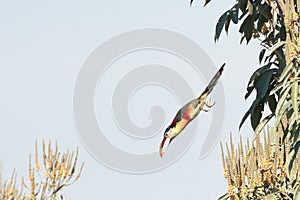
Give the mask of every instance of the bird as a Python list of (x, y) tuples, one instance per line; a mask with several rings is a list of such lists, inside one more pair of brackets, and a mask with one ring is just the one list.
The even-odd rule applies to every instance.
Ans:
[(196, 98), (185, 104), (177, 113), (171, 124), (166, 128), (164, 133), (163, 136), (162, 142), (160, 143), (159, 152), (162, 158), (167, 148), (174, 138), (178, 136), (190, 122), (198, 116), (201, 110), (207, 112), (213, 107), (215, 103), (213, 103), (206, 101), (208, 95), (210, 94), (217, 83), (224, 69), (225, 63), (220, 67), (218, 71), (211, 80), (208, 85), (198, 98)]

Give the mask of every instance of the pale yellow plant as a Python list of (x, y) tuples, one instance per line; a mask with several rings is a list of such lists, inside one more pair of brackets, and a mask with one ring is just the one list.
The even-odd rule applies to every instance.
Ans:
[[(4, 181), (0, 188), (0, 200), (44, 200), (69, 199), (64, 195), (62, 194), (62, 190), (77, 181), (81, 175), (84, 164), (83, 162), (80, 167), (77, 171), (78, 157), (78, 147), (75, 151), (62, 153), (58, 150), (58, 146), (57, 141), (54, 148), (52, 146), (50, 141), (47, 146), (43, 140), (42, 145), (42, 151), (41, 158), (38, 152), (38, 144), (36, 141), (35, 148), (35, 158), (33, 163), (32, 160), (32, 155), (29, 156), (29, 167), (28, 180), (26, 181), (23, 176), (21, 185), (17, 185), (17, 175), (15, 171), (13, 172), (12, 177), (8, 180)], [(40, 160), (43, 162), (40, 164)]]
[(241, 137), (237, 149), (234, 145), (232, 139), (232, 135), (230, 135), (230, 143), (225, 145), (227, 153), (225, 156), (223, 145), (221, 144), (222, 159), (224, 171), (224, 175), (227, 180), (228, 188), (228, 193), (218, 199), (244, 200), (249, 199), (253, 200), (260, 199), (281, 199), (286, 200), (298, 199), (300, 184), (300, 176), (299, 172), (300, 166), (300, 152), (297, 153), (293, 167), (289, 171), (289, 166), (287, 166), (287, 158), (291, 149), (291, 145), (288, 141), (289, 138), (284, 138), (281, 136), (271, 139), (270, 135), (268, 131), (263, 133), (265, 134), (262, 142), (259, 135), (251, 146), (248, 140), (244, 147)]

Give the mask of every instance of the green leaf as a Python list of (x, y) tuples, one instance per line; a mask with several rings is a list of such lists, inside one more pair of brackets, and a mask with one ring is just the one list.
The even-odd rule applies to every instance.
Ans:
[(239, 128), (240, 130), (245, 121), (248, 117), (250, 114), (250, 113), (252, 106), (251, 106), (245, 114), (242, 119), (239, 125)]
[(250, 114), (250, 116), (251, 124), (254, 131), (257, 125), (258, 125), (262, 115), (261, 111), (262, 112), (264, 108), (264, 106), (263, 102), (259, 99), (255, 99), (252, 104), (251, 106), (245, 114), (242, 119), (239, 125), (239, 130), (243, 124)]
[(278, 84), (278, 82), (275, 87), (271, 90), (270, 95), (272, 95), (276, 93), (276, 92), (282, 88), (283, 88), (283, 84), (282, 83)]
[(251, 83), (257, 79), (257, 77), (258, 77), (262, 74), (269, 69), (272, 63), (267, 63), (269, 64), (262, 66), (264, 67), (261, 67), (254, 72), (250, 78), (248, 82), (248, 86), (250, 86)]
[(293, 130), (291, 129), (295, 128), (297, 121), (298, 117), (297, 117), (295, 112), (292, 113), (294, 114), (290, 115), (292, 116), (288, 118), (289, 130)]
[(242, 36), (240, 42), (241, 45), (242, 43), (245, 38), (245, 36)]
[(267, 116), (257, 125), (255, 129), (255, 133), (253, 134), (255, 134), (254, 138), (256, 138), (256, 137), (261, 131), (269, 121), (274, 115), (273, 113)]
[(254, 131), (260, 122), (260, 120), (262, 116), (262, 112), (264, 109), (264, 104), (261, 102), (259, 102), (256, 106), (252, 108), (250, 114), (251, 114), (250, 118), (251, 122), (251, 125), (253, 129)]
[(282, 95), (285, 91), (286, 89), (292, 86), (293, 81), (288, 81), (286, 82), (287, 83), (283, 82), (283, 86), (279, 93), (279, 95)]
[[(296, 143), (292, 145), (293, 147), (287, 157), (287, 161), (286, 162), (288, 166), (288, 172), (290, 173), (293, 167), (294, 162), (295, 164), (296, 157), (300, 147), (300, 141), (297, 141)], [(297, 200), (299, 199), (293, 198)]]
[(270, 109), (272, 113), (275, 113), (276, 108), (277, 104), (276, 100), (275, 95), (270, 95), (268, 99), (268, 104)]
[[(205, 6), (212, 0), (205, 0), (205, 2), (204, 6)], [(191, 6), (194, 0), (191, 0), (190, 3)]]
[(283, 80), (282, 84), (283, 82), (283, 88), (280, 92), (280, 96), (285, 90), (285, 89), (292, 85), (292, 82), (294, 81), (289, 80), (289, 76), (288, 76)]
[(256, 91), (257, 89), (257, 98), (261, 99), (265, 98), (266, 95), (269, 88), (270, 82), (272, 78), (274, 72), (275, 71), (271, 69), (267, 71), (266, 71), (261, 75), (256, 79), (258, 79), (255, 85), (254, 84)]
[(239, 18), (239, 20), (243, 19), (248, 13), (246, 9), (246, 12), (243, 12)]
[(212, 0), (205, 0), (205, 2), (204, 6), (205, 6)]
[(215, 36), (214, 38), (216, 42), (219, 38), (225, 23), (227, 19), (228, 15), (230, 15), (230, 12), (228, 11), (226, 12), (220, 17), (216, 26), (215, 32)]
[(248, 98), (253, 91), (255, 87), (254, 86), (250, 86), (248, 87), (247, 88), (247, 92), (244, 97), (246, 100)]
[(281, 108), (282, 110), (283, 105), (286, 100), (290, 90), (291, 86), (290, 86), (287, 88), (286, 89), (280, 98), (279, 98), (277, 106), (275, 111), (276, 117), (279, 115)]
[(285, 44), (287, 43), (285, 41), (281, 41), (281, 42), (276, 43), (270, 50), (268, 53), (268, 55), (269, 57), (272, 53)]
[(278, 127), (280, 123), (281, 119), (283, 115), (287, 110), (290, 106), (291, 104), (289, 101), (281, 107), (282, 108), (278, 110), (277, 115), (275, 112), (276, 116), (275, 127)]
[(227, 15), (227, 16), (225, 24), (225, 30), (228, 35), (228, 32), (231, 20), (231, 14)]
[(283, 72), (281, 74), (279, 80), (278, 78), (278, 82), (282, 82), (285, 77), (286, 79), (286, 77), (290, 72), (293, 66), (293, 62), (290, 62), (283, 70)]
[(250, 40), (251, 40), (254, 28), (254, 19), (255, 21), (254, 15), (248, 15), (241, 25), (239, 30), (240, 34), (241, 32), (245, 37), (248, 44)]
[[(248, 0), (239, 0), (239, 6), (240, 10), (244, 13), (248, 13), (246, 12), (247, 10), (247, 6)], [(242, 18), (241, 16), (240, 20)]]
[(232, 20), (234, 24), (237, 24), (239, 19), (238, 17), (239, 13), (239, 4), (238, 3), (236, 4), (232, 7), (230, 11), (231, 11)]
[(257, 30), (260, 31), (261, 31), (262, 28), (264, 24), (271, 20), (272, 15), (270, 15), (270, 6), (266, 3), (264, 3), (259, 9), (259, 16), (257, 22)]
[(259, 63), (261, 64), (262, 61), (266, 51), (266, 49), (262, 49), (259, 55)]
[(259, 11), (259, 12), (267, 21), (272, 19), (271, 7), (270, 7), (268, 3), (265, 2), (261, 7)]

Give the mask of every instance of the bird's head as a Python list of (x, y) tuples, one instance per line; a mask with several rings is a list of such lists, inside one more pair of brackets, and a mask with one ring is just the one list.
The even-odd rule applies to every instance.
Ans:
[(171, 142), (175, 137), (176, 135), (172, 132), (174, 132), (174, 129), (169, 126), (165, 131), (163, 137), (163, 139), (160, 145), (160, 155), (161, 157), (165, 154), (164, 153)]

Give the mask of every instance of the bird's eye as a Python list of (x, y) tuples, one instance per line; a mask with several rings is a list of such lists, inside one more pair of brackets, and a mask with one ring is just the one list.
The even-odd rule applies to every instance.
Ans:
[(163, 135), (166, 137), (168, 137), (168, 133), (167, 132)]

